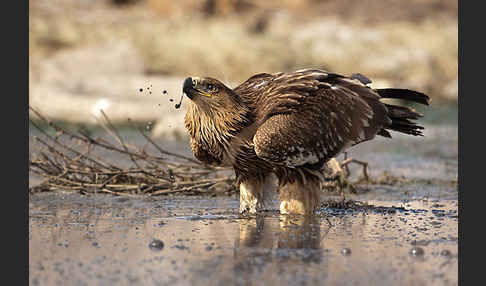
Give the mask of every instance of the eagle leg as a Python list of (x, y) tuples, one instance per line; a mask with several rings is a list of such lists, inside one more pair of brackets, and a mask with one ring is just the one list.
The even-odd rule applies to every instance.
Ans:
[(240, 192), (240, 213), (247, 213), (254, 214), (261, 211), (268, 210), (271, 202), (272, 196), (276, 191), (277, 188), (275, 180), (271, 175), (267, 175), (263, 178), (249, 178), (241, 181), (239, 186)]
[(319, 177), (307, 177), (305, 181), (301, 180), (288, 181), (281, 185), (279, 189), (280, 207), (280, 214), (299, 214), (304, 215), (309, 214), (313, 214), (315, 210), (320, 207), (320, 203), (321, 183)]

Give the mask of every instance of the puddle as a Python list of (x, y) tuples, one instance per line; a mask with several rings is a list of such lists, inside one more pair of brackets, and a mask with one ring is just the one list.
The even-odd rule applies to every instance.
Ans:
[(235, 198), (225, 197), (208, 198), (200, 197), (182, 197), (150, 199), (117, 198), (103, 195), (86, 197), (74, 194), (37, 194), (30, 197), (29, 240), (29, 285), (267, 285), (458, 285), (458, 249), (458, 200), (368, 201), (372, 205), (381, 207), (374, 210), (346, 212), (331, 208), (321, 209), (318, 215), (307, 217), (282, 216), (275, 212), (269, 212), (257, 217), (241, 217), (237, 214), (238, 202)]
[[(316, 216), (307, 217), (280, 216), (275, 210), (253, 218), (240, 217), (238, 213), (239, 202), (236, 197), (164, 196), (152, 198), (117, 197), (104, 195), (85, 196), (63, 192), (41, 193), (29, 196), (29, 285), (314, 285), (458, 285), (458, 190), (457, 185), (458, 161), (458, 131), (456, 116), (445, 122), (441, 120), (426, 122), (425, 136), (420, 138), (395, 134), (393, 139), (379, 138), (353, 147), (347, 155), (369, 163), (370, 177), (379, 178), (385, 171), (397, 178), (406, 178), (408, 182), (365, 186), (367, 191), (346, 194), (346, 198), (374, 205), (373, 209), (341, 209), (329, 206), (320, 210)], [(186, 155), (190, 155), (189, 143), (161, 141), (163, 148)], [(98, 154), (119, 164), (131, 164), (129, 158), (101, 150)], [(140, 146), (145, 143), (135, 131), (123, 131), (125, 141)], [(41, 180), (30, 174), (29, 184), (34, 185)], [(351, 166), (352, 174), (359, 175), (358, 166)], [(30, 137), (39, 134), (30, 129)]]

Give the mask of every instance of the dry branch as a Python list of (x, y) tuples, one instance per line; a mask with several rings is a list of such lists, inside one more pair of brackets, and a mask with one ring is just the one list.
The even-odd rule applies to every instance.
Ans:
[[(152, 196), (176, 193), (192, 194), (221, 192), (230, 194), (237, 191), (234, 185), (234, 175), (230, 168), (217, 168), (206, 165), (192, 158), (165, 150), (144, 133), (143, 129), (137, 128), (147, 142), (142, 149), (126, 144), (106, 114), (102, 112), (102, 127), (114, 138), (116, 143), (111, 143), (107, 140), (102, 138), (95, 138), (84, 130), (73, 132), (66, 129), (53, 122), (30, 106), (30, 111), (43, 123), (56, 132), (55, 137), (30, 119), (32, 126), (41, 132), (42, 138), (35, 136), (29, 160), (29, 171), (44, 178), (42, 183), (29, 189), (30, 193), (58, 190), (71, 190), (85, 194), (101, 192), (117, 195), (139, 196), (138, 195)], [(365, 178), (368, 179), (366, 168), (368, 163), (346, 158), (340, 165), (346, 172), (340, 178), (347, 178), (349, 174), (348, 164), (357, 163), (362, 165)], [(127, 156), (131, 165), (124, 166), (119, 162), (119, 155)], [(99, 155), (94, 154), (100, 150), (113, 153), (118, 156), (104, 156), (102, 160)], [(146, 149), (147, 144), (153, 146), (159, 154), (149, 153)], [(108, 162), (109, 157), (115, 158), (115, 162)], [(334, 186), (329, 184), (328, 189)]]
[[(205, 165), (192, 158), (164, 150), (138, 128), (143, 137), (161, 154), (159, 155), (149, 153), (145, 150), (126, 144), (106, 114), (102, 112), (103, 120), (102, 125), (108, 133), (116, 139), (117, 145), (102, 138), (94, 138), (87, 132), (82, 130), (75, 132), (70, 131), (53, 122), (30, 106), (30, 112), (42, 122), (56, 131), (56, 136), (51, 135), (31, 119), (32, 126), (41, 132), (42, 137), (35, 137), (29, 160), (29, 171), (43, 177), (43, 182), (37, 186), (30, 188), (29, 192), (47, 191), (60, 189), (67, 190), (72, 190), (83, 193), (103, 192), (118, 195), (134, 195), (141, 194), (154, 196), (162, 194), (182, 192), (198, 193), (207, 191), (208, 187), (217, 183), (228, 191), (234, 191), (233, 176), (228, 168), (216, 168)], [(106, 157), (102, 159), (95, 155), (95, 151), (100, 149), (126, 156), (130, 159), (131, 164), (124, 167), (118, 162), (108, 162)], [(83, 148), (88, 151), (79, 151)]]

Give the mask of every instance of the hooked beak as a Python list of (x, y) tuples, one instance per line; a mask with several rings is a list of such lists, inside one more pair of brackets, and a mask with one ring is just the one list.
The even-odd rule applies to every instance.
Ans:
[(183, 85), (183, 91), (187, 96), (189, 98), (192, 100), (197, 95), (201, 95), (207, 97), (212, 97), (212, 94), (203, 91), (199, 89), (198, 90), (198, 85), (200, 82), (202, 80), (198, 77), (189, 77), (184, 80)]
[(195, 91), (194, 86), (195, 81), (190, 77), (189, 77), (185, 79), (183, 83), (183, 93), (185, 93), (188, 98), (192, 99)]

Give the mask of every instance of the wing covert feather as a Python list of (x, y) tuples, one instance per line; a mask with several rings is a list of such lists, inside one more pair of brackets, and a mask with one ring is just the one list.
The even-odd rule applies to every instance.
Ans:
[[(319, 88), (311, 91), (303, 89), (305, 94), (297, 89), (285, 88), (281, 96), (273, 94), (272, 104), (275, 108), (266, 108), (265, 120), (256, 131), (253, 141), (257, 156), (274, 164), (290, 167), (311, 166), (319, 168), (326, 162), (347, 148), (360, 142), (372, 139), (383, 126), (385, 121), (386, 109), (377, 101), (379, 97), (370, 88), (363, 86), (353, 89), (347, 87), (351, 83), (331, 80), (324, 85), (313, 85)], [(296, 93), (301, 95), (300, 100), (289, 101), (289, 93)], [(281, 99), (284, 104), (277, 102)], [(300, 86), (295, 82), (293, 86)], [(309, 82), (309, 77), (304, 79)]]

